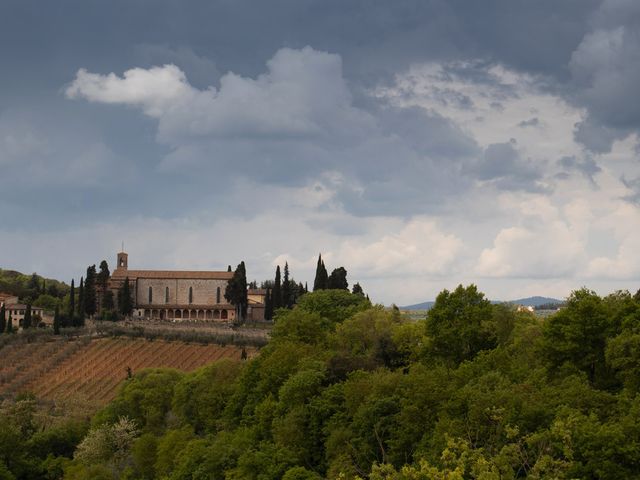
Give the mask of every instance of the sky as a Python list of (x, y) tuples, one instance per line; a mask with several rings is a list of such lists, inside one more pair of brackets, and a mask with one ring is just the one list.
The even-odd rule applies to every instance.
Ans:
[(245, 260), (249, 279), (272, 279), (276, 266), (288, 262), (294, 279), (312, 284), (319, 252), (329, 270), (344, 265), (350, 284), (359, 282), (375, 303), (406, 305), (432, 299), (442, 290), (474, 282), (489, 298), (507, 300), (536, 294), (562, 298), (584, 285), (602, 294), (640, 288), (640, 101), (640, 3), (636, 0), (396, 0), (271, 0), (171, 0), (56, 1), (2, 0), (0, 12), (0, 266), (68, 281), (104, 258), (112, 265), (123, 241), (131, 269), (224, 269)]

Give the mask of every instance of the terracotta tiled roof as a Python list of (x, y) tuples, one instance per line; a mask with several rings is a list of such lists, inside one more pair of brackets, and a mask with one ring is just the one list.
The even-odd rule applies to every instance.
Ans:
[(120, 279), (127, 277), (131, 280), (139, 278), (160, 279), (211, 279), (228, 280), (233, 277), (233, 272), (221, 271), (174, 271), (152, 270), (131, 270), (117, 269), (112, 273), (112, 277)]
[[(8, 310), (25, 310), (27, 306), (24, 304), (9, 304), (11, 305), (7, 305), (4, 307)], [(33, 306), (31, 308), (32, 312), (35, 311), (41, 311), (45, 310), (41, 307)]]

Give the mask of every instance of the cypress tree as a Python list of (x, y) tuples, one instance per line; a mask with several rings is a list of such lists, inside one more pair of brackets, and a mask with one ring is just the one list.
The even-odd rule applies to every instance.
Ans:
[(74, 279), (72, 279), (71, 284), (70, 290), (69, 307), (68, 318), (72, 320), (75, 316), (75, 292)]
[(319, 254), (314, 282), (313, 290), (315, 291), (329, 288), (328, 287), (328, 274), (325, 266), (320, 254)]
[(96, 269), (95, 264), (87, 268), (87, 273), (84, 284), (84, 312), (88, 317), (92, 317), (96, 313), (97, 309), (96, 280)]
[(133, 308), (133, 302), (131, 296), (129, 277), (126, 277), (122, 287), (118, 291), (118, 302), (119, 312), (124, 316), (128, 316), (132, 314)]
[(9, 316), (5, 333), (9, 334), (13, 333), (13, 328), (11, 312), (10, 311)]
[(328, 279), (328, 289), (339, 289), (348, 290), (347, 273), (346, 269), (343, 267), (339, 267), (334, 269)]
[(364, 292), (360, 284), (359, 283), (355, 283), (353, 286), (352, 291), (353, 294), (356, 294), (364, 297)]
[(31, 328), (32, 320), (31, 304), (29, 302), (26, 306), (25, 314), (23, 320), (23, 325), (22, 325), (24, 330)]
[(271, 297), (272, 308), (274, 312), (283, 306), (282, 298), (281, 279), (280, 266), (279, 268), (279, 264), (276, 269), (275, 278), (274, 284)]
[(109, 278), (110, 278), (110, 273), (109, 269), (108, 264), (104, 259), (99, 266), (99, 271), (96, 277), (97, 290), (99, 293), (100, 304), (98, 310), (103, 309), (112, 309), (113, 307), (108, 308), (105, 304)]
[(282, 306), (287, 308), (291, 308), (293, 304), (292, 299), (292, 292), (291, 283), (289, 277), (289, 271), (288, 262), (285, 262), (284, 272), (282, 284)]
[(73, 326), (79, 326), (84, 324), (85, 307), (84, 306), (85, 299), (84, 292), (84, 279), (85, 278), (81, 277), (79, 287), (77, 311), (77, 315), (73, 317), (72, 322)]
[(0, 334), (4, 332), (6, 328), (6, 310), (4, 304), (0, 307)]
[(298, 286), (298, 290), (296, 300), (297, 303), (297, 299), (306, 293), (305, 286), (301, 283), (303, 282), (299, 282)]
[(56, 306), (53, 321), (53, 327), (54, 335), (59, 335), (60, 333), (60, 323), (59, 308), (60, 307)]
[(114, 308), (114, 299), (113, 292), (110, 290), (106, 290), (103, 297), (103, 309), (107, 311), (112, 311)]
[(266, 290), (265, 299), (265, 312), (264, 314), (265, 320), (271, 320), (273, 316), (273, 308), (271, 296), (271, 290), (267, 288)]
[(246, 318), (248, 303), (247, 291), (246, 270), (244, 262), (243, 260), (237, 267), (232, 278), (229, 281), (225, 290), (224, 298), (236, 307), (236, 312), (238, 317), (243, 320)]

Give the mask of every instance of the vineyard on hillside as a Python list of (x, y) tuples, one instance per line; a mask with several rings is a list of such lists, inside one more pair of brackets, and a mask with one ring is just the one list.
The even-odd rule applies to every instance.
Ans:
[[(30, 392), (45, 400), (65, 400), (76, 396), (98, 405), (103, 405), (114, 397), (121, 382), (127, 378), (129, 370), (134, 373), (143, 368), (166, 367), (189, 371), (223, 358), (241, 359), (243, 348), (234, 345), (194, 344), (158, 340), (152, 341), (143, 339), (115, 338), (92, 339), (86, 337), (73, 340), (58, 339), (31, 343), (9, 343), (0, 348), (0, 397), (13, 397), (21, 393)], [(249, 347), (244, 347), (249, 357), (255, 355), (257, 350)]]

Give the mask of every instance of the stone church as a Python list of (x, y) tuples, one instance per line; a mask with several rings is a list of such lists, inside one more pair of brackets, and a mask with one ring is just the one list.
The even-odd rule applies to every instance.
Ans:
[[(128, 270), (128, 254), (120, 251), (117, 255), (117, 267), (112, 273), (109, 282), (109, 288), (117, 299), (117, 293), (128, 277), (134, 304), (133, 317), (140, 319), (151, 319), (175, 321), (192, 321), (229, 322), (234, 320), (236, 315), (235, 306), (229, 303), (224, 296), (227, 283), (233, 276), (233, 272), (223, 271), (175, 271), (153, 270)], [(260, 299), (260, 295), (250, 291), (248, 293), (255, 299), (249, 307), (248, 317), (252, 320), (264, 320), (264, 296)]]

